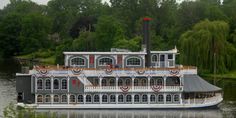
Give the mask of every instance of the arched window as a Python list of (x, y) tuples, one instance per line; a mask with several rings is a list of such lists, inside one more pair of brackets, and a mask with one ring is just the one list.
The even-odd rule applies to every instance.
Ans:
[(158, 78), (157, 81), (157, 85), (163, 85), (163, 82), (161, 78)]
[(108, 101), (108, 96), (107, 95), (103, 95), (102, 98), (102, 102), (107, 103)]
[(131, 86), (131, 80), (130, 79), (126, 79), (126, 86)]
[(140, 66), (141, 64), (141, 59), (134, 57), (127, 59), (127, 66)]
[(106, 86), (107, 84), (107, 83), (106, 79), (102, 79), (102, 86)]
[(76, 101), (76, 99), (75, 95), (70, 95), (70, 103), (75, 103)]
[(154, 79), (151, 79), (150, 82), (150, 86), (153, 86), (154, 84)]
[(130, 95), (126, 95), (126, 102), (130, 103), (132, 100), (132, 96)]
[(147, 102), (148, 98), (148, 96), (147, 95), (143, 95), (142, 98), (142, 102)]
[(115, 103), (116, 102), (116, 98), (115, 95), (110, 95), (110, 101), (111, 103)]
[(51, 96), (50, 95), (46, 95), (45, 98), (45, 102), (47, 103), (51, 102)]
[(55, 89), (59, 89), (59, 80), (57, 79), (56, 78), (53, 82), (53, 88)]
[(83, 95), (78, 95), (78, 101), (79, 103), (83, 103)]
[(171, 95), (170, 94), (166, 96), (166, 102), (171, 102)]
[(174, 95), (174, 101), (177, 102), (179, 101), (179, 95)]
[(164, 96), (162, 95), (158, 95), (158, 102), (163, 102), (164, 100)]
[(67, 101), (67, 95), (62, 95), (61, 97), (61, 101), (62, 103), (66, 103)]
[(147, 80), (146, 79), (142, 79), (142, 86), (146, 86), (147, 84)]
[(118, 82), (118, 86), (123, 86), (123, 82), (122, 79), (119, 79)]
[(54, 95), (53, 99), (54, 103), (59, 103), (59, 95)]
[(113, 63), (113, 59), (108, 57), (104, 57), (104, 58), (99, 59), (99, 66), (101, 66), (112, 65)]
[(156, 55), (152, 55), (152, 62), (158, 62), (158, 56)]
[(93, 102), (92, 101), (91, 95), (86, 95), (86, 102), (91, 103), (89, 102)]
[(155, 95), (151, 95), (150, 97), (150, 101), (153, 102), (157, 101), (156, 100), (156, 99)]
[(110, 79), (110, 86), (115, 86), (115, 80), (114, 79)]
[(139, 102), (140, 100), (139, 99), (139, 95), (135, 95), (134, 98), (134, 102)]
[(123, 95), (119, 95), (118, 98), (118, 102), (123, 103), (124, 101), (124, 96)]
[(62, 89), (67, 89), (67, 80), (65, 79), (63, 79), (61, 85), (62, 83), (61, 88)]
[(45, 81), (46, 85), (45, 88), (47, 89), (51, 89), (51, 83), (50, 79), (48, 79)]
[(94, 95), (94, 101), (95, 103), (99, 103), (99, 95)]
[(138, 86), (138, 79), (134, 79), (134, 86)]
[(80, 57), (75, 57), (71, 59), (71, 66), (84, 66), (85, 64), (85, 59)]
[(42, 103), (43, 101), (43, 96), (41, 95), (37, 95), (37, 101), (38, 103)]
[(37, 82), (37, 89), (43, 89), (43, 83), (42, 79), (38, 79)]

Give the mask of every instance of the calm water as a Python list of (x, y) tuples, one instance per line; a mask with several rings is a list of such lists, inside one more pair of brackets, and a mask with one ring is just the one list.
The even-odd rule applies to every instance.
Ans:
[[(218, 106), (220, 107), (218, 108), (212, 109), (178, 110), (110, 110), (112, 111), (104, 110), (65, 110), (39, 111), (41, 112), (45, 112), (49, 114), (48, 117), (52, 113), (57, 114), (55, 115), (59, 117), (82, 118), (232, 118), (236, 117), (236, 80), (233, 80), (225, 79), (223, 80), (218, 80), (217, 82), (217, 86), (219, 86), (223, 88), (224, 92), (224, 102)], [(11, 102), (16, 103), (16, 99), (15, 82), (14, 74), (20, 70), (20, 66), (16, 61), (12, 60), (8, 60), (6, 61), (0, 61), (0, 117), (2, 117), (4, 108), (6, 106)], [(208, 81), (212, 82), (211, 80)]]

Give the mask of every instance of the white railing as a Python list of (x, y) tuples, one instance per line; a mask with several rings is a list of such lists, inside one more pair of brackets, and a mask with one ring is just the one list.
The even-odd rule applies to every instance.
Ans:
[[(153, 92), (155, 91), (151, 88), (153, 87), (147, 86), (132, 86), (134, 87), (130, 86), (126, 88), (124, 85), (125, 89), (122, 89), (122, 86), (85, 86), (84, 91), (87, 92), (125, 92), (123, 91), (132, 92)], [(163, 86), (157, 91), (154, 92), (179, 92), (183, 90), (183, 86)]]

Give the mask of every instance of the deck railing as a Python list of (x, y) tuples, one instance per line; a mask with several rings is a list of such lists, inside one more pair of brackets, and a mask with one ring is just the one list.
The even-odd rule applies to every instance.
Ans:
[(178, 92), (183, 90), (183, 86), (161, 86), (156, 89), (154, 89), (150, 86), (85, 86), (84, 91), (87, 92)]
[(215, 96), (206, 98), (197, 98), (187, 99), (183, 99), (183, 104), (205, 104), (208, 103), (206, 104), (213, 103), (214, 103), (221, 100), (222, 99), (222, 95), (220, 94), (216, 94)]

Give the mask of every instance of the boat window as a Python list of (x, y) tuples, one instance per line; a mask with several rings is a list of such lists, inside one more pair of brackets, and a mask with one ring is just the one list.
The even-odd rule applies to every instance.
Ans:
[(148, 98), (147, 95), (143, 95), (142, 98), (142, 102), (147, 102)]
[(47, 79), (45, 83), (46, 83), (46, 87), (45, 85), (46, 89), (51, 89), (51, 83), (50, 79)]
[(126, 102), (131, 102), (132, 100), (132, 99), (131, 95), (127, 95), (126, 98)]
[(167, 95), (166, 97), (166, 101), (169, 102), (171, 102), (171, 95)]
[(110, 102), (112, 103), (116, 102), (116, 98), (115, 95), (110, 95)]
[(119, 95), (118, 98), (118, 102), (124, 102), (124, 98), (123, 95)]
[(158, 102), (163, 102), (164, 100), (164, 96), (162, 95), (158, 95)]
[(123, 82), (122, 79), (119, 79), (118, 82), (118, 86), (123, 86)]
[(139, 95), (135, 95), (134, 98), (134, 102), (139, 102)]
[(141, 64), (141, 59), (133, 57), (128, 59), (127, 60), (127, 66), (140, 66)]
[(155, 95), (151, 95), (150, 97), (150, 101), (153, 102), (157, 101), (156, 100), (156, 99)]
[(85, 59), (80, 57), (74, 57), (76, 58), (72, 58), (71, 61), (71, 66), (84, 66), (85, 64)]
[(112, 79), (110, 81), (110, 86), (115, 86), (115, 81), (116, 80)]
[(108, 102), (108, 96), (107, 95), (103, 95), (102, 98), (102, 102)]
[(45, 102), (47, 103), (51, 102), (51, 96), (50, 95), (46, 95), (45, 98)]
[(75, 95), (70, 95), (70, 103), (75, 103), (76, 101)]
[(102, 86), (106, 86), (107, 84), (105, 83), (107, 83), (106, 79), (102, 79)]
[(67, 89), (67, 81), (68, 80), (64, 79), (62, 81), (62, 87), (61, 85), (62, 88), (60, 89)]
[(38, 103), (42, 103), (43, 101), (43, 96), (41, 95), (37, 95), (37, 101)]
[(179, 95), (174, 95), (174, 101), (177, 102), (179, 101)]
[(152, 62), (158, 62), (158, 56), (156, 55), (152, 55)]
[(157, 85), (164, 85), (161, 83), (163, 83), (161, 78), (158, 78), (157, 81)]
[(126, 79), (126, 86), (131, 86), (131, 80), (130, 79)]
[(154, 84), (154, 79), (151, 79), (150, 82), (150, 86), (153, 86)]
[(43, 83), (42, 79), (38, 79), (40, 80), (37, 80), (37, 89), (43, 89)]
[(94, 86), (98, 86), (99, 84), (99, 79), (97, 78), (95, 79), (94, 80)]
[(78, 101), (79, 103), (83, 103), (83, 95), (78, 95)]
[(54, 90), (55, 89), (59, 89), (59, 80), (57, 79), (55, 79), (53, 83)]
[(168, 54), (168, 59), (173, 59), (173, 54)]
[(59, 101), (59, 95), (54, 95), (53, 100), (53, 102), (58, 103)]
[(62, 103), (66, 103), (67, 101), (67, 96), (66, 95), (62, 95), (62, 100), (61, 98), (62, 102)]
[(138, 86), (138, 79), (134, 79), (134, 86)]
[(146, 79), (142, 79), (142, 86), (146, 86), (147, 82), (147, 80)]
[(94, 98), (94, 102), (97, 103), (99, 102), (99, 95), (95, 95)]
[(108, 57), (104, 57), (104, 58), (99, 59), (99, 66), (101, 66), (112, 65), (113, 64), (113, 60), (112, 59)]
[(92, 100), (91, 95), (86, 95), (86, 102), (92, 102)]

